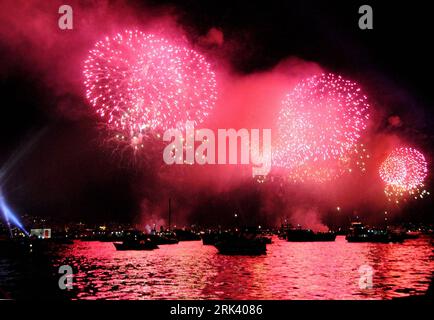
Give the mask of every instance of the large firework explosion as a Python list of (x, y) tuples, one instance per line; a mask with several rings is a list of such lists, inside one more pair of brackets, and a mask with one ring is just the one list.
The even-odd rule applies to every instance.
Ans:
[(385, 184), (385, 191), (386, 195), (390, 201), (394, 201), (398, 203), (401, 199), (405, 200), (407, 197), (411, 196), (415, 198), (422, 197), (429, 193), (423, 189), (424, 185), (423, 184), (428, 172), (427, 163), (423, 154), (414, 148), (406, 147), (401, 147), (393, 150), (387, 157), (380, 166), (379, 171), (380, 176)]
[(299, 83), (286, 97), (283, 101), (281, 110), (278, 119), (278, 139), (273, 158), (274, 165), (285, 169), (289, 172), (289, 176), (295, 181), (303, 181), (310, 180), (318, 182), (328, 181), (340, 175), (347, 170), (352, 171), (348, 166), (351, 159), (360, 157), (358, 150), (361, 133), (366, 129), (369, 113), (369, 105), (366, 97), (356, 83), (330, 73), (311, 77)]
[(125, 142), (136, 148), (143, 146), (144, 137), (151, 135), (159, 135), (168, 128), (181, 128), (187, 120), (202, 123), (214, 106), (217, 96), (215, 75), (206, 59), (194, 50), (175, 44), (164, 38), (134, 30), (116, 34), (113, 38), (108, 37), (96, 43), (84, 64), (84, 70), (86, 93), (86, 97), (104, 121), (105, 125), (113, 135), (116, 140)]

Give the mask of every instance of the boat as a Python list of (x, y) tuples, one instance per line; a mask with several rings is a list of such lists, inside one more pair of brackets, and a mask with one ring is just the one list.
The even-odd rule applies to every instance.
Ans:
[(208, 232), (201, 234), (203, 245), (215, 245), (219, 240), (219, 234), (215, 232)]
[(177, 240), (180, 241), (197, 241), (201, 240), (201, 237), (196, 233), (190, 230), (176, 229), (174, 230), (173, 230), (176, 235)]
[(328, 242), (335, 241), (337, 235), (333, 232), (315, 232), (309, 229), (303, 229), (299, 228), (288, 229), (286, 232), (286, 240), (290, 242)]
[(230, 232), (222, 234), (218, 239), (214, 245), (216, 247), (220, 254), (231, 255), (259, 255), (266, 254), (266, 241), (255, 232), (247, 228), (242, 231), (238, 231)]
[(151, 250), (158, 249), (158, 245), (154, 242), (150, 240), (126, 240), (122, 242), (115, 242), (113, 243), (116, 249), (116, 250), (120, 251), (133, 250)]
[(404, 239), (404, 237), (397, 233), (391, 232), (386, 229), (378, 229), (370, 228), (366, 227), (363, 223), (356, 221), (358, 222), (352, 222), (349, 231), (345, 238), (349, 242), (368, 242), (379, 243), (402, 242)]
[(422, 233), (419, 231), (407, 231), (405, 234), (405, 239), (416, 239), (420, 237)]
[(133, 250), (149, 250), (158, 249), (157, 243), (151, 239), (148, 235), (146, 235), (139, 231), (132, 230), (126, 232), (123, 242), (114, 242), (113, 244), (118, 251)]
[(150, 239), (158, 245), (174, 244), (178, 244), (179, 242), (179, 240), (173, 235), (169, 233), (160, 233), (158, 234), (150, 235)]
[(258, 238), (250, 240), (242, 237), (240, 238), (234, 238), (230, 239), (230, 238), (223, 239), (217, 242), (215, 246), (218, 250), (220, 254), (231, 255), (261, 255), (266, 253), (266, 243), (262, 239)]

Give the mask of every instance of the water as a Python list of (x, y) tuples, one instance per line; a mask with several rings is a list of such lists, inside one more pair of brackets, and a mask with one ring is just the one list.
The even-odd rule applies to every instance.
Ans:
[[(63, 246), (54, 262), (55, 266), (66, 264), (71, 265), (76, 273), (74, 278), (75, 289), (68, 293), (70, 298), (77, 299), (383, 299), (424, 294), (428, 288), (434, 271), (433, 244), (429, 238), (412, 239), (399, 244), (347, 243), (343, 237), (337, 237), (336, 242), (312, 243), (291, 243), (274, 238), (272, 244), (267, 246), (267, 255), (254, 257), (220, 255), (213, 246), (204, 246), (200, 241), (182, 242), (176, 245), (161, 245), (159, 249), (152, 251), (116, 251), (112, 243), (76, 241), (73, 245)], [(359, 269), (363, 264), (373, 268), (373, 288), (360, 290), (359, 281), (360, 276)], [(10, 272), (0, 262), (0, 268), (3, 274)]]

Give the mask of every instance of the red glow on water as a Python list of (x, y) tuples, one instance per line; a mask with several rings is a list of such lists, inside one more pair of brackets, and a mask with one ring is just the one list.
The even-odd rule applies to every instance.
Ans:
[[(71, 264), (76, 272), (74, 276), (75, 289), (74, 294), (77, 299), (387, 299), (414, 294), (424, 294), (429, 285), (433, 263), (425, 259), (432, 251), (429, 239), (423, 238), (407, 241), (402, 244), (349, 243), (342, 237), (338, 237), (334, 243), (290, 243), (274, 238), (272, 244), (267, 246), (267, 254), (262, 256), (226, 256), (219, 254), (214, 246), (204, 246), (200, 241), (182, 242), (176, 245), (162, 245), (154, 251), (116, 251), (112, 243), (100, 242), (76, 242), (61, 253), (59, 264)], [(361, 265), (367, 265), (373, 268), (373, 289), (360, 289), (359, 284), (360, 275), (358, 270)]]

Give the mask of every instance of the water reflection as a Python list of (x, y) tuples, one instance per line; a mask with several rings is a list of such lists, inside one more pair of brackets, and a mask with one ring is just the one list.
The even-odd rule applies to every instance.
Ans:
[[(343, 237), (337, 237), (336, 242), (312, 243), (289, 243), (276, 238), (265, 256), (251, 257), (225, 256), (218, 254), (213, 246), (203, 246), (201, 242), (182, 242), (177, 245), (163, 245), (156, 251), (116, 251), (111, 243), (95, 242), (77, 242), (63, 250), (58, 264), (71, 264), (76, 272), (74, 298), (83, 299), (386, 299), (407, 295), (422, 294), (427, 290), (434, 267), (433, 256), (433, 247), (428, 238), (409, 240), (400, 244), (347, 243)], [(368, 265), (374, 269), (372, 289), (360, 289), (359, 284), (360, 275), (358, 270), (361, 265)]]

